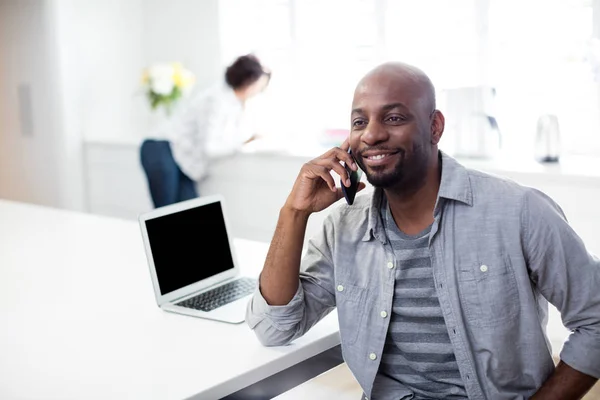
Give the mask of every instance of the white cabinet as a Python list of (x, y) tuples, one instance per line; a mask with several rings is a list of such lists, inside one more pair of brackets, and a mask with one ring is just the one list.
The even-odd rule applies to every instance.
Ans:
[[(284, 203), (301, 166), (309, 157), (269, 154), (242, 153), (230, 158), (217, 161), (211, 166), (212, 170), (211, 176), (198, 187), (200, 195), (220, 193), (225, 197), (228, 218), (233, 236), (255, 240), (270, 241), (274, 231), (280, 208)], [(139, 213), (150, 210), (152, 206), (146, 179), (139, 160), (139, 145), (135, 143), (107, 143), (87, 142), (85, 148), (87, 205), (91, 213), (130, 219), (136, 219)], [(317, 229), (324, 216), (325, 211), (310, 217), (306, 239)]]
[(122, 144), (86, 143), (84, 153), (86, 169), (86, 200), (88, 209), (91, 213), (130, 219), (137, 219), (138, 214), (151, 209), (152, 205), (147, 186), (145, 175), (140, 164), (137, 144)]

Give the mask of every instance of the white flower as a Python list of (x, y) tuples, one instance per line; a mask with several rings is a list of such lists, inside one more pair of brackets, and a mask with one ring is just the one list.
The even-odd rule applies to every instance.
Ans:
[(156, 78), (151, 80), (151, 87), (153, 92), (160, 95), (169, 95), (173, 89), (174, 85), (171, 79), (156, 79)]
[(145, 69), (144, 70), (141, 78), (141, 82), (152, 109), (155, 110), (160, 107), (165, 109), (169, 114), (174, 106), (181, 100), (181, 97), (187, 96), (195, 82), (195, 77), (193, 73), (185, 68), (178, 62), (157, 64)]
[(174, 85), (173, 79), (174, 69), (171, 64), (161, 64), (153, 66), (149, 69), (149, 77), (151, 88), (151, 90), (157, 94), (164, 95), (168, 95), (172, 92)]

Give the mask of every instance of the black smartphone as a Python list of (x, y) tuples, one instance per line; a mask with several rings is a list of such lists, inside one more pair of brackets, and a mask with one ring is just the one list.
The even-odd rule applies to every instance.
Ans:
[[(344, 166), (350, 177), (351, 183), (349, 187), (346, 187), (342, 182), (341, 187), (343, 192), (347, 203), (352, 206), (357, 192), (360, 179), (362, 175), (362, 170), (359, 168), (355, 171), (350, 168), (351, 167), (344, 162)], [(351, 150), (349, 148), (348, 153), (352, 156)]]

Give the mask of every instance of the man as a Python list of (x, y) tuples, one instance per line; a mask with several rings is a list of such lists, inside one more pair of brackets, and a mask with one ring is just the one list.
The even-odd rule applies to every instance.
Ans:
[[(369, 399), (580, 399), (600, 376), (600, 265), (568, 224), (559, 206), (540, 191), (466, 168), (437, 148), (444, 129), (444, 116), (435, 107), (435, 90), (429, 78), (419, 69), (402, 63), (386, 63), (369, 72), (357, 85), (353, 100), (350, 137), (340, 146), (303, 165), (281, 212), (260, 280), (260, 287), (248, 306), (247, 321), (264, 345), (284, 345), (299, 337), (337, 306), (343, 357)], [(548, 300), (560, 310), (565, 325), (572, 331), (555, 369), (545, 332)], [(348, 176), (341, 162), (363, 170), (375, 190), (360, 193), (352, 206), (336, 201), (344, 197), (333, 179), (332, 170), (348, 186)], [(306, 254), (301, 257), (308, 216), (333, 205), (321, 232), (309, 241)], [(354, 161), (346, 151), (351, 147)]]

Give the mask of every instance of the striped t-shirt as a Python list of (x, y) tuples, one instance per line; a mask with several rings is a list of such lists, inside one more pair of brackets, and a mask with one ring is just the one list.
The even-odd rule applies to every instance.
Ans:
[(387, 204), (382, 207), (382, 219), (397, 262), (395, 289), (391, 319), (386, 339), (383, 355), (371, 398), (375, 400), (386, 399), (468, 399), (452, 347), (434, 285), (428, 242), (431, 226), (415, 236), (406, 235), (398, 229)]

